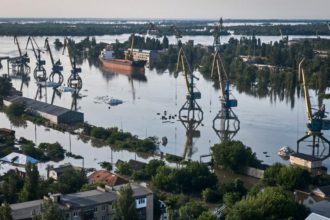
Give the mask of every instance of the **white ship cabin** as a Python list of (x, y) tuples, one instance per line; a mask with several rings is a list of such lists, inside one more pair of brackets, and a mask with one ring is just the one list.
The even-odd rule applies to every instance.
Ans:
[(116, 58), (114, 56), (114, 52), (112, 48), (112, 47), (109, 46), (107, 47), (106, 48), (102, 50), (101, 54), (101, 58), (106, 59), (112, 59)]

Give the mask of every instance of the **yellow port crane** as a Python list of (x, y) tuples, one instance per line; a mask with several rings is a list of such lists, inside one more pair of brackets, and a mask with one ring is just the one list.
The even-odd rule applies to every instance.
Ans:
[[(299, 153), (300, 148), (300, 144), (307, 141), (307, 139), (311, 137), (313, 139), (310, 141), (308, 141), (309, 145), (308, 146), (312, 148), (312, 156), (317, 157), (321, 159), (327, 159), (330, 155), (330, 141), (323, 136), (322, 130), (330, 130), (330, 120), (324, 119), (327, 117), (324, 104), (317, 109), (313, 113), (313, 110), (310, 99), (307, 80), (306, 78), (305, 71), (303, 66), (305, 59), (302, 59), (299, 64), (298, 73), (298, 77), (300, 82), (303, 89), (305, 100), (305, 106), (308, 120), (307, 125), (308, 130), (305, 135), (297, 141), (297, 153)], [(319, 147), (324, 147), (320, 154)], [(324, 155), (326, 148), (328, 148), (328, 153)], [(314, 151), (317, 150), (317, 152)]]

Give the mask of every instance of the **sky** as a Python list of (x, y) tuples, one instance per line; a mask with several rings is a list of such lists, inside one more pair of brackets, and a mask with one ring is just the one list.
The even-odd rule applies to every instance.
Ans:
[(330, 0), (0, 0), (1, 6), (0, 13), (0, 17), (57, 17), (74, 18), (78, 17), (95, 18), (136, 18), (159, 19), (217, 19), (220, 17), (227, 19), (314, 19), (330, 19)]

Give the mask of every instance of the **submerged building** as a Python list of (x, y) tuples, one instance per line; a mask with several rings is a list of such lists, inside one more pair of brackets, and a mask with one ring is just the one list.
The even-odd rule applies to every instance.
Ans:
[(39, 116), (50, 121), (51, 122), (55, 124), (61, 124), (59, 123), (67, 124), (80, 123), (84, 122), (84, 114), (80, 112), (76, 112), (59, 106), (53, 105), (43, 102), (31, 99), (26, 97), (18, 96), (14, 95), (7, 98), (3, 101), (4, 105), (8, 106), (14, 103), (24, 103), (26, 107), (26, 111), (32, 114), (33, 115)]

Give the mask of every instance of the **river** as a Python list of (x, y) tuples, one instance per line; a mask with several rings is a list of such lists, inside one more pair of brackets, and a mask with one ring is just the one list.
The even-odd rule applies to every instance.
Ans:
[[(183, 155), (187, 139), (185, 127), (177, 118), (164, 122), (161, 118), (165, 110), (168, 116), (178, 114), (179, 109), (185, 103), (185, 85), (182, 73), (177, 77), (167, 71), (158, 74), (156, 70), (145, 69), (146, 81), (132, 80), (126, 75), (108, 72), (100, 69), (84, 61), (81, 66), (82, 70), (81, 77), (83, 81), (83, 87), (81, 91), (82, 98), (78, 100), (78, 110), (85, 114), (85, 121), (96, 126), (110, 127), (114, 126), (137, 135), (141, 138), (152, 136), (162, 137), (166, 136), (168, 140), (168, 145), (159, 147), (162, 152), (178, 155)], [(254, 150), (259, 158), (269, 165), (277, 162), (288, 163), (276, 155), (278, 150), (282, 145), (287, 145), (295, 149), (297, 139), (304, 135), (306, 131), (306, 118), (304, 102), (303, 98), (295, 97), (294, 107), (291, 106), (290, 100), (282, 101), (273, 101), (269, 98), (259, 98), (239, 92), (233, 86), (232, 93), (238, 101), (238, 107), (234, 109), (240, 120), (241, 129), (235, 137)], [(134, 153), (125, 151), (113, 151), (108, 147), (94, 148), (90, 142), (85, 143), (76, 136), (73, 136), (27, 122), (26, 127), (16, 127), (12, 125), (5, 114), (0, 113), (0, 127), (14, 128), (17, 137), (25, 137), (38, 143), (45, 142), (53, 142), (57, 141), (63, 145), (65, 149), (75, 154), (82, 155), (85, 159), (85, 166), (99, 168), (98, 163), (102, 161), (110, 161), (114, 163), (119, 159), (128, 161), (129, 159), (148, 160), (153, 158), (145, 159)], [(203, 78), (198, 71), (194, 73), (200, 80), (196, 82), (196, 86), (202, 94), (202, 99), (197, 101), (204, 111), (204, 119), (201, 125), (197, 128), (200, 132), (200, 138), (194, 138), (191, 159), (199, 160), (201, 155), (210, 153), (210, 146), (219, 142), (219, 138), (212, 128), (212, 121), (220, 108), (219, 91), (213, 88), (213, 83)], [(17, 54), (17, 50), (12, 37), (0, 37), (0, 56)], [(63, 56), (61, 51), (56, 51), (52, 48), (55, 59), (59, 58), (63, 64), (65, 83), (71, 69), (67, 53)], [(31, 79), (27, 85), (23, 84), (22, 91), (24, 96), (32, 98), (36, 97), (37, 87), (35, 81), (30, 73)], [(71, 94), (65, 93), (60, 97), (55, 96), (54, 105), (70, 108), (72, 100)], [(97, 97), (106, 96), (124, 100), (123, 104), (109, 108), (106, 104), (100, 102)], [(192, 39), (197, 43), (211, 45), (213, 41), (212, 37), (203, 36), (183, 37), (183, 41)], [(95, 37), (97, 41), (113, 42), (117, 39), (121, 41), (127, 40), (129, 35)], [(52, 89), (48, 88), (38, 99), (50, 103), (52, 95)], [(49, 74), (51, 67), (49, 55), (45, 53), (41, 55), (46, 59), (46, 68)], [(60, 163), (69, 162), (80, 166), (83, 161), (67, 158)], [(261, 37), (262, 42), (268, 42), (278, 40), (277, 36)], [(32, 50), (28, 50), (31, 60), (30, 66), (33, 70), (35, 61)], [(15, 88), (20, 89), (21, 79), (12, 79)], [(45, 37), (35, 37), (38, 45), (43, 46)], [(19, 41), (24, 49), (27, 37), (19, 37)], [(317, 99), (313, 98), (315, 94), (311, 91), (313, 105), (317, 103)], [(330, 160), (325, 160), (324, 164), (330, 168)], [(48, 42), (52, 43), (56, 37), (50, 37)], [(73, 39), (77, 41), (83, 38), (77, 37)], [(222, 43), (230, 38), (224, 37)], [(175, 39), (170, 38), (170, 42), (174, 43)], [(6, 64), (5, 68), (0, 71), (6, 73)], [(325, 137), (329, 137), (329, 133), (325, 133)], [(325, 106), (330, 106), (327, 100)]]

